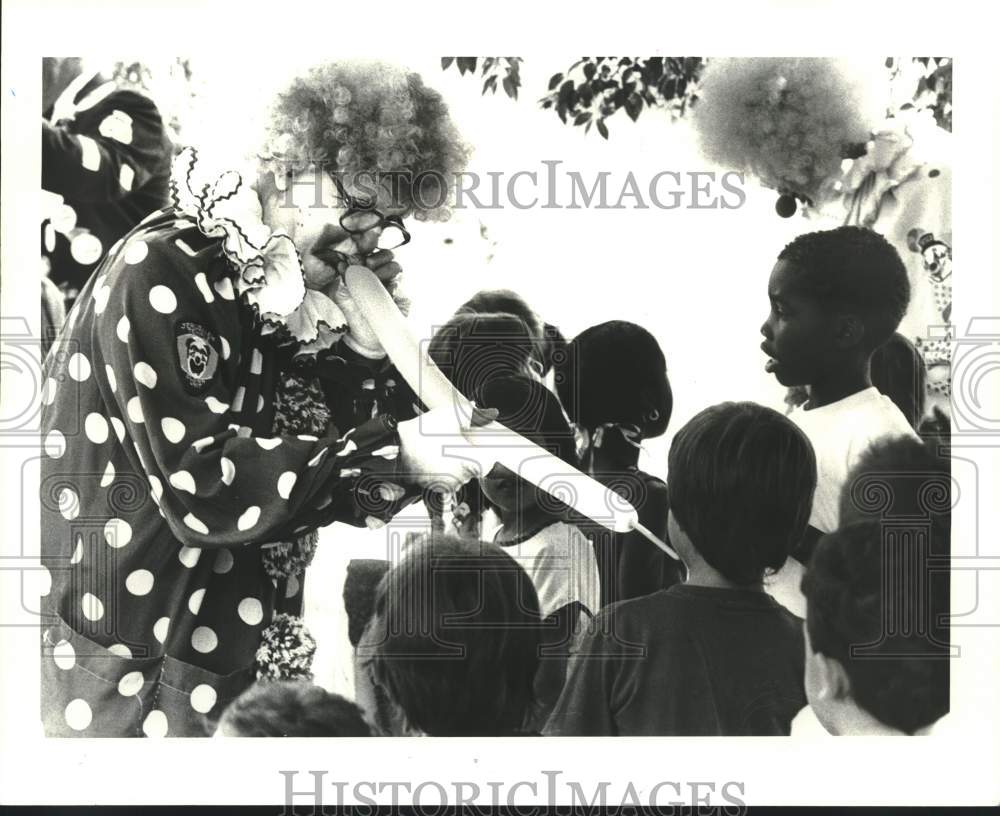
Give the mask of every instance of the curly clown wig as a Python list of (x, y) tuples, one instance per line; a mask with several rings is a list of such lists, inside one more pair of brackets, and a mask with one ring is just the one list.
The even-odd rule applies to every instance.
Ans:
[(692, 119), (705, 156), (719, 165), (750, 173), (765, 186), (816, 203), (828, 187), (839, 177), (842, 159), (859, 156), (875, 125), (885, 119), (889, 80), (869, 67), (827, 58), (732, 58), (709, 60), (702, 77), (698, 102), (693, 110)]
[(394, 204), (411, 209), (418, 220), (448, 218), (448, 194), (453, 176), (464, 167), (468, 155), (440, 94), (424, 85), (420, 76), (382, 63), (353, 61), (330, 63), (314, 67), (279, 93), (272, 107), (265, 142), (258, 155), (266, 167), (275, 173), (275, 180), (321, 162), (327, 172), (337, 174), (349, 188), (356, 179), (388, 180), (393, 188)]

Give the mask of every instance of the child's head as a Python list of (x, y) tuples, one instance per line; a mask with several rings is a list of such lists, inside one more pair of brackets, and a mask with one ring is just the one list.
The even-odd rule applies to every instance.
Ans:
[(306, 681), (268, 681), (256, 683), (246, 690), (225, 709), (219, 721), (217, 735), (227, 737), (355, 737), (370, 736), (370, 731), (359, 708), (353, 703)]
[(458, 309), (458, 313), (499, 313), (512, 315), (521, 319), (534, 339), (541, 340), (543, 336), (543, 322), (525, 300), (517, 293), (508, 289), (480, 290)]
[(861, 521), (897, 521), (905, 519), (915, 519), (926, 523), (931, 536), (931, 545), (936, 552), (946, 552), (950, 536), (951, 496), (951, 471), (950, 460), (938, 452), (936, 438), (925, 442), (909, 436), (898, 436), (874, 442), (859, 458), (848, 473), (840, 499), (839, 516), (841, 526)]
[[(578, 465), (574, 436), (556, 396), (541, 383), (524, 377), (492, 378), (478, 390), (475, 397), (477, 404), (485, 408), (496, 408), (499, 412), (497, 421), (513, 431), (551, 452), (573, 467)], [(496, 464), (480, 481), (481, 488), (488, 502), (497, 507), (502, 514), (531, 509), (540, 503), (546, 503), (554, 513), (562, 508), (544, 494), (502, 465)]]
[(613, 422), (638, 427), (646, 439), (665, 433), (672, 410), (672, 393), (667, 375), (664, 355), (657, 341), (647, 330), (633, 323), (615, 320), (590, 327), (579, 334), (569, 343), (564, 361), (556, 366), (556, 384), (560, 397), (572, 421), (590, 431), (605, 423)]
[(871, 358), (871, 380), (874, 387), (891, 399), (904, 415), (911, 426), (917, 429), (925, 414), (927, 368), (922, 354), (906, 337), (896, 332), (882, 345), (876, 349)]
[(675, 436), (670, 449), (668, 483), (670, 539), (689, 568), (693, 561), (699, 558), (733, 584), (744, 586), (759, 584), (766, 572), (779, 570), (806, 530), (817, 477), (815, 457), (808, 439), (790, 420), (773, 410), (750, 402), (729, 402), (705, 409), (688, 422)]
[(519, 317), (509, 314), (459, 312), (436, 332), (428, 347), (429, 356), (461, 394), (472, 400), (483, 384), (497, 377), (519, 376), (534, 377), (541, 366), (537, 359), (538, 341)]
[(760, 330), (765, 339), (760, 348), (770, 357), (766, 368), (785, 386), (816, 384), (848, 366), (865, 364), (874, 350), (887, 341), (902, 320), (910, 300), (910, 287), (907, 271), (896, 249), (878, 233), (864, 228), (848, 226), (801, 235), (783, 249), (769, 279), (768, 292), (771, 303), (770, 314)]
[(375, 682), (404, 716), (410, 728), (431, 736), (495, 736), (518, 733), (524, 726), (534, 706), (533, 682), (539, 665), (540, 609), (536, 592), (525, 570), (497, 545), (433, 535), (412, 547), (382, 580), (376, 597), (375, 613), (359, 654)]
[(883, 524), (865, 521), (843, 527), (819, 540), (801, 585), (808, 603), (807, 620), (806, 691), (811, 707), (825, 727), (833, 733), (852, 733), (852, 712), (854, 705), (886, 726), (910, 734), (934, 723), (949, 710), (949, 662), (946, 650), (929, 646), (925, 633), (898, 618), (901, 610), (920, 608), (928, 599), (919, 597), (925, 583), (917, 573), (903, 568), (907, 557), (897, 553), (895, 564), (891, 556), (895, 548), (883, 540)]

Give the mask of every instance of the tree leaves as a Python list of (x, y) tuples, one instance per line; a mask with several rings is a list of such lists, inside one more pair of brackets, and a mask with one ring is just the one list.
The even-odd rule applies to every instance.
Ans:
[(604, 139), (608, 139), (607, 119), (623, 108), (631, 121), (636, 121), (645, 108), (655, 106), (666, 107), (674, 117), (681, 116), (696, 99), (697, 82), (705, 61), (699, 57), (582, 57), (565, 72), (553, 75), (548, 82), (548, 94), (538, 101), (543, 109), (553, 109), (563, 122), (568, 123), (571, 118), (574, 126), (584, 125), (587, 132), (593, 124)]
[[(480, 75), (483, 79), (482, 94), (490, 93), (495, 94), (499, 83), (508, 97), (517, 100), (520, 86), (520, 77), (519, 68), (523, 58), (515, 57), (487, 57), (482, 59)], [(467, 74), (475, 75), (480, 64), (478, 57), (445, 57), (441, 59), (442, 70), (447, 70), (454, 62), (461, 76)]]

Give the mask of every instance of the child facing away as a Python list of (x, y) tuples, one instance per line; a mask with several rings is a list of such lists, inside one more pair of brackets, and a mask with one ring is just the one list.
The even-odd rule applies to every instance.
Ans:
[(805, 530), (816, 481), (815, 459), (809, 441), (795, 425), (776, 411), (751, 403), (725, 403), (701, 411), (676, 434), (669, 453), (669, 537), (688, 569), (686, 582), (642, 597), (617, 603), (601, 611), (572, 657), (565, 688), (544, 730), (549, 736), (788, 735), (792, 718), (805, 705), (802, 623), (762, 590), (764, 574), (779, 569)]
[(767, 286), (771, 309), (760, 331), (764, 338), (760, 348), (769, 358), (764, 366), (784, 387), (808, 386), (809, 400), (789, 416), (811, 440), (817, 459), (818, 480), (807, 532), (782, 575), (777, 576), (770, 591), (795, 613), (804, 615), (804, 602), (799, 591), (802, 568), (819, 536), (837, 529), (840, 495), (849, 470), (871, 443), (881, 438), (917, 435), (899, 408), (871, 384), (871, 360), (874, 352), (890, 338), (906, 312), (911, 290), (906, 269), (896, 250), (880, 235), (863, 227), (844, 227), (800, 235), (780, 252)]
[(808, 599), (806, 679), (806, 691), (810, 706), (794, 719), (793, 734), (809, 733), (809, 719), (816, 719), (830, 735), (912, 735), (928, 732), (949, 710), (949, 656), (947, 645), (931, 639), (935, 631), (891, 623), (901, 610), (931, 609), (932, 614), (948, 614), (935, 597), (919, 598), (918, 594), (928, 589), (915, 570), (903, 568), (910, 560), (885, 537), (883, 524), (868, 521), (851, 524), (820, 539), (803, 580), (803, 591)]
[(501, 548), (488, 543), (433, 534), (412, 545), (383, 578), (376, 594), (374, 614), (359, 643), (358, 657), (384, 704), (376, 719), (386, 735), (469, 736), (528, 736), (535, 706), (534, 683), (539, 664), (541, 638), (539, 602), (530, 579), (522, 567)]
[[(491, 530), (492, 541), (505, 549), (528, 573), (537, 593), (543, 620), (543, 659), (536, 687), (541, 706), (551, 708), (561, 691), (571, 642), (600, 607), (600, 578), (593, 547), (576, 525), (567, 522), (568, 508), (562, 503), (498, 463), (479, 482), (485, 501), (498, 524)], [(478, 405), (499, 410), (498, 421), (576, 468), (575, 440), (555, 395), (539, 382), (521, 377), (494, 379), (478, 392)], [(559, 474), (552, 474), (556, 483)]]
[(801, 584), (808, 600), (806, 689), (810, 704), (793, 722), (793, 735), (806, 734), (818, 721), (829, 734), (895, 734), (924, 732), (948, 711), (950, 683), (950, 589), (951, 461), (939, 452), (939, 440), (932, 437), (924, 441), (901, 437), (875, 443), (853, 467), (841, 497), (842, 529), (820, 540)]
[[(637, 507), (640, 522), (661, 539), (667, 539), (667, 483), (637, 468), (642, 440), (661, 436), (667, 428), (674, 402), (663, 352), (653, 335), (639, 325), (617, 319), (590, 327), (573, 338), (556, 370), (556, 388), (567, 414), (578, 430), (582, 452), (582, 468), (595, 478), (620, 493)], [(581, 528), (593, 542), (601, 576), (602, 606), (666, 588), (682, 580), (682, 566), (638, 533), (615, 533), (596, 523), (582, 523)]]
[(265, 681), (256, 683), (246, 690), (224, 710), (214, 735), (220, 737), (367, 737), (372, 735), (360, 709), (353, 703), (310, 682), (301, 681)]

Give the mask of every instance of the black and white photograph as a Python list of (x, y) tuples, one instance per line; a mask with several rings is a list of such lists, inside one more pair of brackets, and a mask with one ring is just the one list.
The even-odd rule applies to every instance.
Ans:
[[(6, 528), (1, 635), (5, 804), (229, 804), (298, 807), (570, 804), (666, 808), (771, 804), (996, 805), (997, 558), (994, 524), (999, 326), (991, 263), (996, 65), (934, 41), (868, 34), (864, 45), (791, 49), (773, 28), (760, 44), (693, 48), (680, 33), (627, 57), (575, 57), (574, 39), (520, 46), (521, 57), (447, 56), (474, 38), (409, 39), (389, 5), (378, 18), (400, 38), (391, 48), (366, 28), (347, 49), (311, 37), (335, 12), (282, 19), (275, 7), (232, 23), (220, 3), (209, 35), (176, 37), (178, 10), (54, 4), (83, 27), (20, 44), (5, 23), (4, 110), (2, 409)], [(42, 12), (17, 3), (5, 18), (30, 26)], [(143, 36), (109, 38), (105, 25)], [(961, 283), (952, 281), (955, 232)]]

